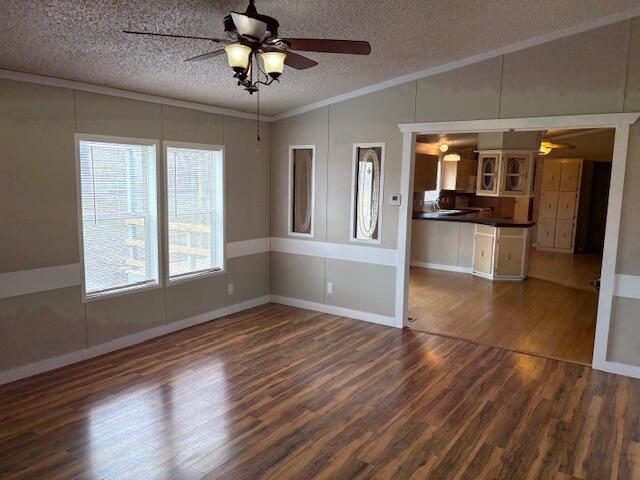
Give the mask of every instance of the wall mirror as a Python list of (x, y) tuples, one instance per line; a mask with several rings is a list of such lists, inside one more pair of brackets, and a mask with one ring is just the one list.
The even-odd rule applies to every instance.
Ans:
[(384, 154), (384, 144), (355, 144), (354, 149), (354, 155), (352, 185), (352, 203), (351, 240), (380, 242), (381, 236), (381, 227), (383, 188)]
[(291, 146), (289, 153), (290, 157), (289, 164), (289, 181), (290, 185), (289, 192), (289, 234), (301, 236), (313, 236), (314, 185), (315, 167), (315, 146)]

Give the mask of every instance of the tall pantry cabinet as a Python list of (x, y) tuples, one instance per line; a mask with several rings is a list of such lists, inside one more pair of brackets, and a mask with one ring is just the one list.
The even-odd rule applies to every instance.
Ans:
[(580, 191), (583, 159), (545, 159), (543, 165), (537, 235), (537, 248), (540, 250), (567, 253), (573, 253), (575, 245), (576, 226)]

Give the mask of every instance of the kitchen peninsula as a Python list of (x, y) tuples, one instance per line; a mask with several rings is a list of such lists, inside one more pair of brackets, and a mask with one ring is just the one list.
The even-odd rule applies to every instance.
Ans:
[(413, 213), (411, 263), (414, 266), (470, 273), (492, 280), (521, 280), (527, 278), (529, 263), (530, 229), (536, 222), (488, 217), (482, 211), (467, 209)]

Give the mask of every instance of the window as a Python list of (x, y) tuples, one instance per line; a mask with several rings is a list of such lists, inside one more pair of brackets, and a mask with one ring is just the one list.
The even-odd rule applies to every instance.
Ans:
[(219, 147), (184, 144), (166, 144), (167, 237), (168, 253), (168, 279), (172, 281), (223, 271), (224, 267), (224, 229), (223, 152)]
[(118, 291), (155, 286), (159, 284), (158, 263), (157, 181), (156, 145), (152, 142), (77, 135), (79, 173), (81, 246), (83, 263), (83, 288), (85, 299), (110, 294)]
[(315, 160), (315, 146), (291, 146), (289, 150), (289, 235), (313, 237), (313, 227)]
[(384, 144), (355, 144), (354, 149), (354, 161), (353, 166), (352, 189), (351, 240), (380, 243), (381, 239), (382, 204), (383, 192)]

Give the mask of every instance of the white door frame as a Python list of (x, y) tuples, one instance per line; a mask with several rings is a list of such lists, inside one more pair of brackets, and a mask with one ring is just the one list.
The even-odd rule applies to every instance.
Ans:
[(401, 172), (401, 194), (404, 199), (401, 205), (398, 229), (398, 263), (396, 271), (396, 309), (395, 326), (401, 328), (407, 325), (412, 207), (411, 199), (414, 169), (416, 134), (493, 132), (498, 131), (520, 131), (543, 130), (555, 128), (615, 128), (614, 148), (601, 277), (592, 368), (636, 377), (640, 377), (640, 367), (621, 364), (607, 360), (607, 353), (612, 307), (616, 276), (616, 264), (622, 205), (624, 180), (627, 158), (630, 125), (638, 120), (640, 113), (622, 113), (618, 114), (601, 114), (501, 119), (397, 124), (403, 135), (403, 146)]

